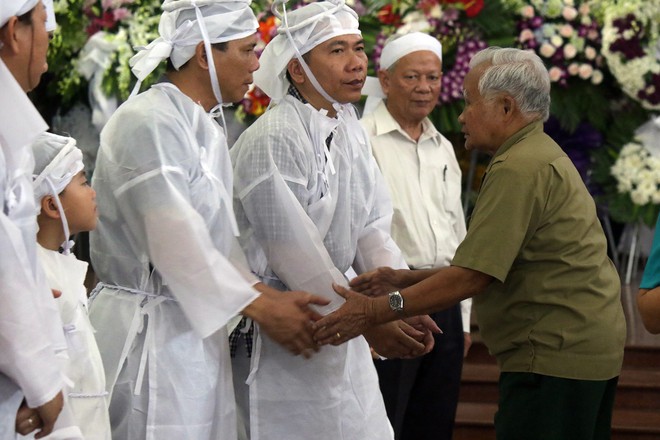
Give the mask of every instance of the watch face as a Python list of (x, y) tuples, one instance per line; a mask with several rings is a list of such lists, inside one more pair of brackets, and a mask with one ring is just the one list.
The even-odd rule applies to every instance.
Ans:
[(392, 310), (397, 311), (401, 311), (403, 307), (403, 299), (399, 292), (394, 292), (389, 295), (389, 304)]

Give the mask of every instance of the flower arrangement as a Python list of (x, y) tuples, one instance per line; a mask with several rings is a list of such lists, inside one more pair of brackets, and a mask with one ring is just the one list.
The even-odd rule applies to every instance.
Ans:
[[(243, 100), (236, 105), (235, 117), (242, 123), (249, 124), (262, 114), (264, 113), (270, 102), (270, 98), (257, 87), (252, 85)], [(259, 40), (255, 49), (258, 56), (260, 55), (266, 45), (276, 36), (278, 21), (270, 10), (270, 4), (266, 3), (265, 4), (256, 6), (262, 8), (262, 12), (257, 12), (257, 17), (259, 24), (258, 32), (259, 36)]]
[[(129, 60), (135, 53), (135, 47), (145, 46), (158, 37), (158, 25), (161, 12), (161, 0), (88, 0), (83, 6), (83, 12), (90, 19), (86, 31), (91, 38), (100, 31), (103, 40), (114, 48), (111, 52), (103, 70), (102, 90), (107, 96), (114, 96), (122, 100), (127, 99), (135, 82), (129, 66)], [(145, 86), (158, 79), (160, 73), (164, 72), (164, 66), (160, 66), (160, 70), (149, 77), (145, 82)]]
[[(660, 210), (660, 158), (652, 155), (638, 139), (623, 146), (611, 169), (611, 173), (616, 181), (619, 198), (618, 204), (630, 205), (624, 212), (628, 214), (618, 220), (628, 222), (642, 220), (652, 228)], [(622, 210), (614, 210), (613, 215), (621, 214)]]
[(426, 32), (438, 39), (443, 45), (443, 67), (442, 90), (438, 105), (431, 116), (438, 127), (445, 133), (456, 133), (461, 131), (457, 119), (462, 109), (463, 99), (462, 89), (464, 77), (467, 73), (469, 61), (475, 53), (491, 44), (511, 45), (510, 29), (513, 25), (513, 5), (517, 5), (518, 1), (485, 2), (481, 0), (402, 0), (391, 2), (385, 2), (376, 0), (363, 2), (353, 7), (364, 9), (365, 13), (360, 15), (360, 26), (367, 42), (367, 49), (371, 55), (372, 71), (376, 71), (382, 50), (387, 38), (396, 33), (406, 33), (414, 31)]
[(567, 88), (569, 76), (599, 85), (603, 80), (604, 59), (600, 54), (601, 44), (601, 37), (598, 24), (591, 13), (588, 1), (577, 5), (573, 0), (532, 0), (520, 9), (519, 32), (516, 43), (520, 48), (533, 50), (542, 58), (548, 67), (551, 80)]
[(603, 43), (602, 54), (606, 59), (610, 70), (624, 91), (632, 98), (640, 102), (644, 108), (651, 110), (660, 110), (660, 0), (645, 0), (643, 8), (635, 2), (628, 2), (611, 0), (602, 2), (601, 6), (604, 13), (603, 22)]
[[(54, 8), (59, 26), (54, 33), (48, 54), (50, 69), (55, 78), (54, 83), (50, 86), (61, 99), (63, 107), (67, 107), (87, 94), (87, 87), (95, 73), (101, 72), (99, 84), (103, 93), (109, 97), (126, 100), (136, 80), (132, 76), (128, 60), (135, 54), (134, 47), (145, 45), (156, 37), (161, 5), (160, 0), (55, 0)], [(147, 79), (153, 82), (158, 78), (156, 74)], [(92, 67), (89, 63), (98, 64)]]

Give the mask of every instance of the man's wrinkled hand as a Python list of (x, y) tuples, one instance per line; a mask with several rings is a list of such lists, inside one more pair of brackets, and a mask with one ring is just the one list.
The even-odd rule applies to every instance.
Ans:
[(417, 330), (400, 320), (385, 324), (379, 325), (365, 331), (364, 336), (375, 352), (382, 356), (390, 359), (399, 358), (408, 359), (422, 355), (430, 351), (426, 344), (427, 342), (425, 333)]
[(321, 345), (331, 344), (338, 345), (360, 335), (371, 326), (370, 319), (373, 318), (373, 310), (372, 299), (359, 293), (347, 289), (339, 285), (333, 284), (333, 289), (341, 296), (347, 300), (339, 309), (315, 322), (313, 326), (316, 331), (314, 337), (317, 342)]
[(379, 296), (384, 295), (404, 287), (401, 272), (388, 267), (381, 267), (373, 271), (364, 273), (352, 279), (349, 283), (350, 287), (355, 291), (370, 296)]
[(258, 321), (261, 331), (295, 355), (302, 355), (306, 358), (310, 358), (313, 354), (319, 350), (319, 345), (314, 341), (312, 323), (322, 317), (309, 306), (312, 305), (324, 306), (330, 302), (325, 299), (302, 291), (281, 292), (273, 295), (261, 295), (268, 301), (266, 312)]

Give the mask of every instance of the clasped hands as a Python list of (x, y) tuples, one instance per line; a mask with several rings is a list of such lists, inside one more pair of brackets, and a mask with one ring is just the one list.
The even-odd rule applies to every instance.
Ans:
[(334, 290), (346, 300), (345, 304), (333, 313), (323, 317), (309, 306), (316, 305), (327, 305), (328, 301), (320, 297), (303, 292), (293, 291), (279, 297), (278, 301), (290, 301), (304, 312), (303, 316), (294, 313), (278, 318), (276, 313), (265, 322), (260, 322), (260, 327), (270, 337), (296, 355), (300, 354), (307, 358), (311, 357), (323, 344), (339, 345), (357, 336), (363, 334), (375, 352), (386, 358), (412, 358), (428, 353), (433, 348), (434, 342), (433, 333), (441, 333), (440, 329), (428, 315), (422, 315), (377, 325), (373, 324), (372, 299), (368, 296), (379, 296), (406, 286), (406, 283), (394, 269), (384, 267), (371, 272), (363, 274), (350, 281), (351, 291), (339, 285), (333, 285)]

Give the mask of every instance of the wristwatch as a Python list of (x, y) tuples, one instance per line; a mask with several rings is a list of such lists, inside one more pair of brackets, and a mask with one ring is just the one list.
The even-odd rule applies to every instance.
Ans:
[(396, 312), (399, 313), (403, 312), (404, 302), (404, 300), (402, 296), (399, 291), (394, 291), (396, 292), (389, 293), (388, 297), (390, 309)]

